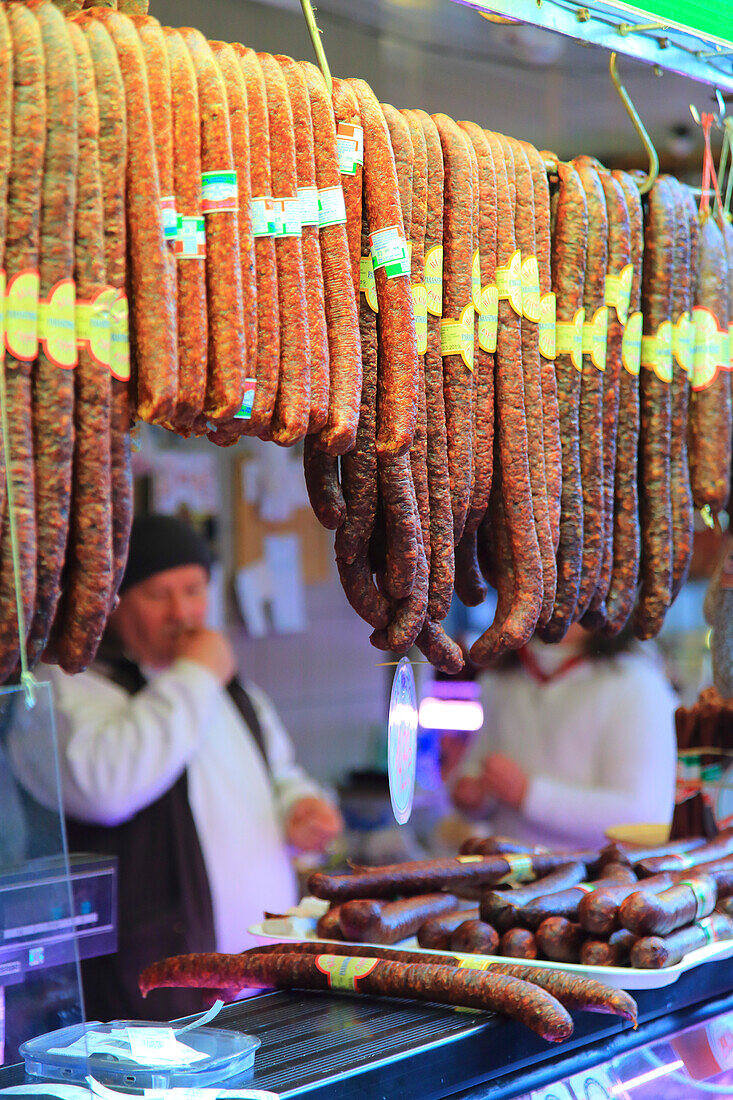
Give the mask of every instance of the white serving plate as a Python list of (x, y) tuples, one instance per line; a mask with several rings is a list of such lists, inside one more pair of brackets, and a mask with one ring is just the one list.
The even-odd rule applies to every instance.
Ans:
[[(515, 959), (503, 956), (471, 955), (470, 958), (491, 963), (512, 963), (564, 971), (595, 979), (613, 988), (636, 990), (661, 988), (673, 984), (685, 973), (702, 964), (733, 957), (733, 939), (713, 943), (690, 953), (680, 962), (670, 967), (658, 969), (639, 969), (628, 967), (604, 967), (536, 960)], [(263, 939), (272, 939), (290, 942), (316, 941), (333, 943), (344, 942), (321, 939), (316, 933), (318, 899), (308, 898), (287, 915), (266, 919), (248, 929), (251, 934)], [(414, 936), (397, 944), (383, 946), (425, 953), (427, 963), (430, 956), (436, 954), (466, 954), (420, 948)], [(380, 945), (356, 944), (364, 947), (367, 957), (369, 948)], [(323, 902), (321, 911), (328, 909), (328, 903)]]

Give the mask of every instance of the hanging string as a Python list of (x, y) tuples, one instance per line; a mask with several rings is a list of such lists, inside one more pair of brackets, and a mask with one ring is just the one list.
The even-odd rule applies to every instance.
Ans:
[(2, 429), (7, 501), (7, 512), (10, 534), (19, 640), (19, 648), (21, 672), (20, 681), (25, 693), (26, 706), (30, 709), (35, 706), (37, 681), (28, 668), (26, 646), (26, 626), (22, 594), (20, 558), (16, 518), (15, 495), (11, 470), (11, 462), (7, 408), (5, 371), (3, 364), (0, 368), (0, 424)]
[(714, 164), (711, 146), (711, 131), (715, 116), (711, 113), (703, 113), (700, 119), (704, 137), (705, 147), (703, 165), (703, 171), (701, 191), (700, 213), (708, 213), (710, 205), (709, 189), (712, 182), (717, 201), (722, 211), (723, 205), (718, 186), (717, 176)]

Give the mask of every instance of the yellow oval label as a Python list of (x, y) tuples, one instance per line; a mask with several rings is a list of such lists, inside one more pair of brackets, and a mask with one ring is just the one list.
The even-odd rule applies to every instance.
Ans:
[(114, 288), (108, 287), (101, 291), (90, 301), (77, 301), (75, 314), (77, 345), (86, 349), (98, 365), (109, 368), (111, 361), (111, 307), (117, 292)]
[(556, 356), (556, 295), (551, 291), (542, 296), (540, 300), (539, 345), (540, 355), (549, 360), (554, 360)]
[(6, 288), (7, 282), (6, 277), (6, 273), (4, 269), (0, 269), (0, 345), (4, 347), (5, 339), (5, 320), (6, 298)]
[(674, 358), (682, 370), (689, 374), (692, 363), (693, 339), (693, 331), (690, 313), (686, 310), (680, 316), (674, 326), (672, 344)]
[(607, 344), (608, 320), (608, 307), (604, 305), (596, 310), (592, 320), (585, 322), (583, 326), (582, 349), (584, 355), (589, 355), (594, 366), (601, 371), (605, 371)]
[(665, 321), (659, 327), (655, 334), (642, 336), (642, 365), (654, 371), (659, 380), (665, 383), (671, 383), (673, 376), (673, 327), (671, 321)]
[(498, 307), (499, 299), (498, 290), (495, 285), (487, 285), (482, 289), (478, 328), (479, 336), (479, 345), (481, 349), (489, 353), (495, 353), (497, 345), (498, 319)]
[(728, 369), (733, 371), (733, 322), (729, 327), (728, 334), (729, 332), (729, 349), (730, 355)]
[(73, 280), (67, 279), (58, 282), (52, 289), (47, 299), (38, 302), (38, 339), (49, 362), (61, 369), (73, 369), (77, 363), (77, 353), (75, 311), (75, 286)]
[(358, 980), (371, 973), (378, 964), (380, 960), (372, 958), (339, 956), (340, 955), (318, 955), (315, 959), (315, 964), (320, 971), (327, 976), (329, 988), (347, 991), (356, 992)]
[(605, 291), (605, 300), (607, 307), (615, 309), (618, 319), (622, 325), (626, 324), (628, 319), (634, 271), (633, 264), (628, 262), (618, 273), (610, 273), (606, 276)]
[(630, 316), (625, 327), (622, 340), (622, 361), (624, 369), (633, 376), (639, 376), (641, 364), (641, 348), (643, 328), (643, 314), (639, 311)]
[(697, 391), (702, 390), (712, 385), (717, 376), (720, 345), (717, 319), (711, 311), (703, 307), (695, 307), (693, 314), (693, 367), (690, 381), (693, 389)]
[(572, 322), (556, 322), (556, 355), (566, 354), (570, 356), (573, 365), (578, 371), (582, 371), (583, 349), (583, 336), (585, 311), (582, 307), (576, 311)]
[(425, 286), (421, 284), (413, 284), (411, 288), (412, 292), (417, 348), (418, 354), (424, 355), (427, 350), (428, 331), (427, 324), (427, 291)]
[(456, 964), (459, 968), (463, 968), (479, 970), (488, 970), (493, 964), (489, 961), (476, 956), (456, 956)]
[(459, 354), (470, 371), (474, 370), (474, 333), (475, 313), (472, 301), (462, 311), (460, 320), (445, 319), (441, 320), (441, 352), (443, 356)]
[(482, 290), (481, 281), (481, 275), (480, 254), (478, 248), (473, 252), (472, 265), (472, 298), (475, 310), (480, 313), (481, 305), (481, 294)]
[(533, 868), (533, 855), (508, 855), (500, 857), (509, 865), (509, 872), (497, 881), (500, 883), (524, 883), (532, 881), (536, 878)]
[(124, 291), (118, 291), (110, 311), (110, 370), (113, 376), (123, 382), (129, 381), (130, 377), (129, 320), (128, 300)]
[(360, 290), (365, 296), (367, 303), (374, 312), (378, 312), (378, 303), (376, 289), (376, 284), (372, 259), (371, 255), (361, 256), (360, 263)]
[(529, 256), (522, 260), (521, 269), (522, 297), (522, 312), (524, 317), (532, 322), (539, 323), (540, 319), (540, 295), (538, 262), (536, 256)]
[(36, 358), (38, 347), (38, 302), (40, 279), (38, 271), (28, 270), (15, 274), (7, 286), (5, 308), (5, 346), (10, 355), (19, 361), (30, 362)]
[(425, 274), (424, 278), (427, 294), (427, 311), (434, 316), (442, 316), (443, 248), (441, 244), (428, 250), (425, 257)]
[(516, 250), (510, 259), (509, 264), (496, 270), (496, 283), (500, 300), (507, 300), (514, 311), (518, 316), (522, 315), (521, 250)]

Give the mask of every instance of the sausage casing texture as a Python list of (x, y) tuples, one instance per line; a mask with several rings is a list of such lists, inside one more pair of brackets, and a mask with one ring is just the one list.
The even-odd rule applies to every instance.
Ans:
[[(467, 966), (516, 977), (531, 984), (535, 984), (551, 993), (568, 1009), (618, 1015), (635, 1023), (637, 1016), (637, 1006), (633, 998), (623, 990), (613, 989), (597, 980), (541, 966), (525, 966), (520, 963), (502, 962), (483, 962), (474, 958), (463, 959), (459, 954), (436, 954), (429, 956), (431, 964), (460, 967)], [(359, 956), (365, 950), (358, 945), (342, 944), (327, 944), (308, 941), (300, 943), (276, 943), (251, 949), (244, 954), (266, 953), (297, 954), (305, 953), (315, 955), (328, 951), (349, 957)], [(371, 946), (368, 950), (373, 957), (407, 963), (423, 964), (428, 957), (417, 951)], [(628, 933), (615, 933), (614, 937)]]
[[(310, 410), (307, 433), (319, 432), (328, 420), (329, 380), (328, 339), (326, 326), (319, 225), (303, 223), (301, 239), (307, 313), (307, 325), (310, 357)], [(278, 55), (274, 58), (282, 68), (292, 109), (298, 195), (306, 188), (311, 192), (316, 188), (313, 134), (308, 89), (304, 73), (298, 64), (289, 57)]]
[[(554, 360), (544, 353), (541, 345), (541, 372), (546, 495), (554, 551), (558, 550), (560, 523), (562, 483), (562, 467), (559, 410)], [(534, 191), (535, 249), (538, 266), (540, 299), (542, 303), (552, 291), (552, 263), (550, 198), (546, 165), (542, 156), (534, 146), (527, 142), (521, 143), (530, 165)]]
[[(426, 282), (432, 279), (427, 322), (427, 348), (424, 359), (427, 435), (427, 462), (430, 505), (430, 577), (428, 603), (428, 614), (432, 623), (439, 624), (448, 613), (452, 601), (455, 568), (452, 508), (447, 447), (446, 418), (440, 331), (440, 315), (442, 311), (442, 260), (438, 270), (426, 274)], [(432, 259), (443, 255), (443, 207), (444, 167), (440, 135), (431, 117), (422, 111), (411, 112), (421, 126), (425, 137), (428, 175), (426, 224), (424, 253)], [(421, 640), (426, 647), (440, 639), (440, 633), (428, 622), (425, 627), (426, 636)]]
[(715, 907), (717, 899), (717, 884), (711, 876), (689, 876), (688, 881), (680, 882), (656, 895), (650, 895), (641, 890), (632, 894), (624, 900), (619, 911), (619, 918), (622, 926), (637, 935), (662, 935), (709, 915)]
[(542, 387), (538, 321), (529, 316), (536, 306), (539, 310), (539, 272), (536, 259), (535, 212), (533, 177), (527, 156), (521, 144), (513, 139), (501, 138), (506, 158), (513, 157), (516, 187), (515, 228), (517, 247), (520, 251), (524, 271), (534, 262), (537, 282), (527, 295), (523, 276), (523, 315), (521, 322), (522, 365), (524, 380), (525, 409), (537, 410), (537, 415), (527, 415), (526, 420), (532, 503), (542, 567), (543, 594), (538, 626), (545, 626), (551, 616), (556, 593), (556, 563), (548, 504), (545, 468), (544, 407)]
[[(359, 323), (362, 354), (362, 382), (359, 419), (354, 448), (341, 458), (341, 477), (347, 508), (345, 523), (336, 540), (336, 557), (347, 564), (352, 564), (358, 555), (363, 555), (371, 537), (376, 518), (378, 498), (378, 479), (376, 445), (377, 365), (377, 340), (376, 315), (365, 293), (361, 293), (359, 307)], [(368, 226), (364, 217), (362, 225), (362, 245), (364, 255), (368, 255)]]
[(658, 936), (640, 937), (631, 948), (630, 957), (631, 966), (644, 969), (652, 968), (656, 969), (671, 966), (682, 960), (690, 952), (702, 948), (715, 941), (733, 938), (733, 921), (724, 914), (716, 912), (695, 924), (672, 933), (666, 937)]
[[(203, 411), (206, 390), (208, 347), (208, 325), (205, 263), (203, 259), (187, 258), (176, 260), (178, 347), (179, 375), (177, 405), (171, 422), (179, 433), (186, 434)], [(173, 188), (177, 214), (184, 218), (201, 218), (201, 144), (197, 81), (190, 55), (182, 38), (177, 32), (167, 28), (164, 33), (171, 78), (171, 101), (173, 136), (176, 152), (173, 162)]]
[(304, 445), (304, 472), (306, 486), (310, 503), (315, 515), (324, 528), (335, 531), (345, 521), (347, 509), (338, 477), (338, 460), (320, 451), (310, 437), (306, 437)]
[(316, 927), (317, 935), (326, 939), (342, 940), (343, 936), (339, 921), (339, 906), (331, 908), (318, 919)]
[[(347, 220), (346, 224), (349, 255), (356, 299), (358, 304), (361, 287), (362, 225), (362, 205), (363, 165), (355, 157), (352, 172), (342, 171), (341, 176)], [(334, 118), (337, 126), (337, 136), (340, 125), (362, 129), (362, 163), (363, 161), (363, 133), (358, 101), (349, 84), (343, 79), (333, 78), (333, 91), (332, 98)]]
[[(375, 965), (363, 976), (355, 979), (349, 993), (410, 998), (501, 1012), (520, 1021), (550, 1041), (561, 1041), (572, 1033), (572, 1019), (555, 998), (544, 990), (508, 975), (486, 973), (482, 971), (430, 965), (408, 964), (370, 959)], [(140, 975), (140, 987), (144, 996), (153, 989), (165, 986), (183, 986), (205, 988), (300, 988), (339, 991), (331, 982), (328, 963), (334, 956), (287, 955), (275, 953), (257, 955), (223, 955), (211, 954), (180, 956), (153, 964)]]
[[(389, 278), (383, 265), (374, 272), (379, 310), (377, 320), (380, 349), (380, 375), (378, 379), (377, 424), (376, 446), (379, 456), (396, 457), (406, 452), (412, 444), (416, 421), (418, 384), (418, 359), (409, 273)], [(378, 102), (369, 86), (363, 80), (350, 80), (350, 85), (357, 96), (364, 132), (364, 203), (370, 235), (391, 229), (403, 240), (405, 236), (396, 169), (387, 124)]]
[[(603, 437), (603, 367), (606, 359), (604, 347), (602, 364), (588, 351), (584, 350), (579, 409), (579, 430), (581, 473), (583, 493), (583, 550), (581, 579), (575, 616), (578, 620), (585, 614), (598, 584), (604, 553), (605, 527), (605, 509)], [(597, 316), (597, 311), (605, 309), (605, 284), (608, 248), (608, 219), (605, 196), (598, 173), (592, 166), (582, 160), (574, 162), (587, 198), (589, 221), (583, 304), (585, 311), (585, 326), (591, 327)]]
[(581, 946), (587, 936), (581, 925), (561, 916), (550, 916), (540, 924), (535, 933), (537, 944), (544, 955), (553, 961), (562, 962), (579, 962)]
[(419, 928), (417, 934), (418, 944), (423, 948), (449, 950), (451, 936), (457, 927), (467, 920), (474, 920), (479, 917), (479, 909), (461, 908), (452, 910), (441, 915), (429, 918)]
[(315, 872), (308, 878), (308, 889), (314, 896), (337, 902), (358, 898), (380, 898), (413, 895), (446, 888), (452, 889), (464, 885), (491, 885), (508, 880), (520, 873), (524, 879), (549, 873), (567, 861), (567, 856), (542, 854), (530, 856), (494, 855), (475, 860), (461, 857), (409, 862), (370, 868), (355, 868), (351, 874), (337, 875)]
[[(52, 633), (55, 658), (66, 672), (80, 672), (93, 660), (109, 614), (113, 579), (110, 449), (111, 376), (108, 365), (99, 361), (88, 346), (78, 348), (78, 361), (74, 376), (75, 391), (74, 410), (75, 445), (71, 505), (63, 590)], [(70, 22), (67, 27), (76, 56), (78, 92), (78, 163), (74, 271), (78, 301), (91, 301), (106, 290), (104, 254), (103, 215), (98, 143), (99, 121), (93, 68), (88, 45), (79, 26)]]
[[(31, 385), (34, 462), (36, 474), (35, 498), (36, 520), (36, 589), (34, 615), (28, 626), (27, 651), (30, 665), (36, 664), (46, 646), (61, 593), (61, 578), (69, 527), (74, 447), (74, 372), (53, 360), (47, 343), (42, 342), (31, 370)], [(64, 17), (53, 4), (40, 0), (30, 0), (28, 6), (39, 23), (45, 58), (46, 133), (42, 187), (38, 262), (41, 300), (48, 300), (58, 284), (74, 276), (74, 220), (78, 159), (77, 120), (77, 82), (75, 53)]]
[[(581, 578), (584, 538), (583, 495), (580, 460), (579, 419), (582, 359), (574, 363), (571, 351), (557, 350), (555, 365), (561, 447), (562, 479), (559, 540), (557, 554), (557, 583), (555, 603), (551, 620), (539, 633), (545, 642), (561, 641), (572, 622), (577, 604)], [(589, 224), (587, 199), (578, 174), (572, 165), (560, 163), (558, 167), (558, 184), (552, 200), (554, 209), (552, 247), (552, 289), (556, 296), (557, 322), (567, 327), (582, 317)]]
[(638, 937), (625, 929), (619, 929), (611, 934), (607, 940), (602, 940), (587, 938), (581, 946), (580, 955), (580, 960), (583, 965), (594, 966), (621, 966), (628, 965), (630, 952)]
[(427, 919), (456, 909), (457, 899), (449, 894), (435, 893), (391, 902), (366, 899), (346, 902), (339, 909), (340, 927), (345, 938), (362, 942), (393, 943), (398, 942), (414, 934)]
[(518, 887), (510, 891), (487, 891), (482, 895), (480, 907), (480, 917), (501, 931), (520, 923), (517, 918), (518, 910), (535, 899), (569, 889), (587, 878), (587, 871), (585, 865), (577, 861), (563, 866), (530, 884)]
[(99, 20), (111, 36), (117, 52), (125, 90), (127, 127), (126, 202), (127, 226), (129, 234), (130, 280), (134, 292), (130, 298), (131, 318), (130, 331), (137, 414), (144, 421), (167, 424), (175, 410), (178, 388), (176, 299), (164, 233), (147, 76), (142, 48), (133, 24), (127, 17), (109, 9), (97, 8), (80, 18)]
[[(4, 9), (0, 15), (0, 268), (5, 271), (5, 251), (8, 208), (8, 189), (11, 164), (13, 101), (13, 45), (7, 16)], [(0, 430), (0, 521), (4, 507), (6, 488), (6, 472), (4, 452), (2, 445), (2, 434)], [(3, 345), (0, 350), (3, 360), (0, 364), (0, 369), (4, 370), (4, 360), (5, 350)]]
[(602, 422), (604, 489), (604, 518), (603, 555), (597, 586), (583, 620), (584, 625), (597, 629), (602, 628), (607, 620), (606, 600), (609, 592), (613, 567), (617, 449), (624, 330), (628, 313), (628, 301), (624, 279), (627, 273), (631, 273), (631, 230), (627, 203), (622, 185), (608, 172), (600, 170), (599, 175), (605, 198), (608, 221), (608, 244), (605, 300), (608, 308), (608, 325), (605, 367), (603, 374)]
[(630, 345), (634, 328), (641, 320), (641, 294), (644, 233), (641, 197), (636, 183), (626, 172), (614, 172), (614, 177), (623, 189), (628, 208), (633, 273), (629, 305), (629, 319), (622, 340), (622, 366), (619, 395), (614, 502), (614, 528), (611, 576), (606, 601), (606, 620), (602, 629), (609, 634), (618, 633), (629, 619), (636, 595), (640, 555), (640, 532), (637, 477), (640, 418), (639, 391), (639, 347), (635, 353)]
[[(12, 5), (5, 12), (12, 42), (12, 118), (6, 225), (4, 237), (6, 270), (8, 281), (25, 271), (37, 269), (41, 196), (46, 128), (46, 103), (43, 46), (40, 28), (34, 15), (23, 5)], [(35, 479), (31, 417), (31, 364), (13, 357), (8, 351), (4, 356), (5, 392), (7, 414), (9, 466), (6, 472), (13, 489), (20, 561), (20, 587), (26, 631), (30, 624), (35, 602), (36, 554)], [(3, 681), (13, 672), (19, 657), (19, 625), (11, 539), (5, 536), (0, 544), (0, 676)], [(4, 500), (3, 531), (9, 531), (7, 495)]]
[[(717, 371), (712, 361), (716, 356), (709, 351), (694, 363), (688, 426), (688, 442), (691, 483), (695, 507), (699, 509), (707, 507), (715, 514), (724, 507), (730, 492), (731, 412), (731, 373)], [(708, 212), (700, 216), (695, 304), (696, 329), (704, 319), (721, 332), (727, 331), (729, 316), (729, 277), (725, 238), (713, 217)]]
[(491, 955), (496, 954), (499, 946), (499, 934), (491, 925), (479, 919), (467, 919), (457, 926), (450, 938), (450, 950), (455, 951), (464, 951), (471, 953)]
[[(299, 228), (299, 213), (296, 218), (298, 225), (275, 233), (275, 248), (279, 303), (280, 335), (280, 372), (273, 418), (265, 436), (284, 446), (290, 446), (304, 437), (307, 431), (310, 413), (310, 351), (302, 240)], [(292, 109), (284, 74), (274, 57), (260, 52), (258, 56), (265, 80), (270, 138), (270, 164), (273, 195), (276, 201), (298, 203), (295, 140)]]
[[(350, 253), (350, 242), (345, 223), (320, 225), (320, 240), (329, 358), (329, 407), (327, 423), (317, 436), (319, 446), (331, 455), (343, 455), (353, 448), (357, 431), (362, 384), (362, 371), (359, 326), (359, 303), (354, 291)], [(316, 182), (319, 192), (343, 194), (337, 149), (336, 126), (332, 103), (322, 75), (314, 65), (302, 64), (309, 92), (314, 143)], [(351, 242), (353, 247), (356, 229), (351, 226)]]
[(470, 607), (482, 603), (486, 593), (477, 556), (477, 533), (488, 507), (493, 475), (494, 433), (494, 352), (484, 348), (481, 332), (481, 316), (484, 288), (496, 285), (497, 209), (496, 178), (491, 148), (482, 129), (472, 122), (461, 122), (460, 126), (470, 141), (477, 161), (478, 175), (478, 244), (480, 283), (479, 290), (473, 289), (480, 337), (475, 341), (474, 392), (473, 410), (474, 424), (472, 489), (465, 527), (456, 551), (459, 561), (456, 572), (456, 582), (459, 598)]
[(521, 927), (515, 927), (506, 930), (501, 936), (498, 953), (504, 955), (517, 958), (532, 959), (538, 958), (538, 945), (534, 933)]
[[(99, 117), (99, 156), (104, 224), (104, 259), (107, 284), (124, 296), (127, 279), (127, 238), (125, 208), (125, 183), (127, 156), (127, 127), (124, 84), (116, 50), (107, 30), (97, 21), (85, 20), (80, 23), (89, 46), (94, 71)], [(130, 425), (132, 412), (129, 378), (123, 379), (113, 375), (111, 383), (110, 435), (111, 493), (113, 572), (109, 606), (114, 602), (126, 565), (133, 511), (133, 489), (131, 463)]]
[[(532, 508), (523, 376), (515, 367), (521, 360), (521, 322), (508, 297), (500, 290), (497, 344), (495, 359), (495, 396), (497, 412), (495, 455), (490, 514), (500, 513), (506, 535), (504, 546), (511, 556), (511, 566), (499, 572), (497, 612), (493, 624), (472, 646), (471, 657), (479, 665), (486, 664), (507, 648), (516, 648), (527, 642), (535, 629), (542, 605), (543, 593), (542, 564)], [(516, 240), (514, 226), (514, 206), (516, 187), (513, 161), (506, 157), (499, 136), (486, 131), (497, 177), (497, 268), (505, 274), (506, 283), (510, 286), (510, 270), (516, 255)]]
[[(457, 124), (446, 115), (434, 115), (432, 119), (440, 135), (444, 172), (443, 217), (443, 280), (442, 325), (464, 320), (466, 329), (473, 333), (472, 275), (473, 209), (473, 172), (467, 140)], [(474, 377), (461, 354), (451, 353), (442, 356), (443, 381), (454, 544), (458, 544), (462, 534), (470, 501), (473, 467), (472, 409)], [(467, 353), (472, 359), (473, 341), (470, 337), (470, 349)]]
[(600, 889), (619, 883), (634, 883), (638, 879), (629, 866), (617, 865), (613, 874), (611, 864), (604, 868), (604, 878), (590, 884), (584, 883), (548, 894), (538, 895), (519, 907), (517, 915), (519, 923), (535, 928), (548, 916), (561, 916), (568, 919), (577, 920), (579, 904), (586, 895), (596, 889)]
[[(652, 366), (642, 351), (642, 366), (640, 378), (640, 411), (639, 475), (641, 542), (640, 590), (633, 619), (636, 637), (647, 639), (656, 635), (661, 627), (672, 597), (672, 524), (670, 442), (671, 420), (671, 388), (668, 375)], [(658, 179), (648, 196), (642, 289), (645, 337), (657, 338), (662, 325), (671, 329), (675, 231), (675, 207), (674, 196), (666, 180)]]
[[(581, 900), (578, 907), (578, 919), (587, 932), (598, 936), (609, 935), (619, 926), (619, 907), (626, 897), (635, 891), (636, 885), (631, 882), (617, 884), (593, 891)], [(673, 880), (671, 873), (661, 873), (644, 881), (644, 890), (651, 892), (661, 892), (672, 884)]]

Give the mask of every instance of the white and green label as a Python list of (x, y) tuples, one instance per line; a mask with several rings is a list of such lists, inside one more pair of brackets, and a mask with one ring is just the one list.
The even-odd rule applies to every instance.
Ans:
[(201, 210), (204, 215), (213, 213), (226, 212), (236, 212), (238, 208), (238, 198), (237, 175), (236, 171), (227, 171), (202, 172)]
[(406, 241), (400, 229), (396, 226), (391, 226), (375, 232), (370, 235), (370, 246), (375, 271), (383, 267), (388, 278), (394, 278), (410, 274), (411, 265), (410, 254)]
[(318, 194), (319, 208), (319, 225), (321, 229), (332, 225), (343, 224), (347, 222), (343, 190), (340, 184), (335, 186), (319, 190)]

